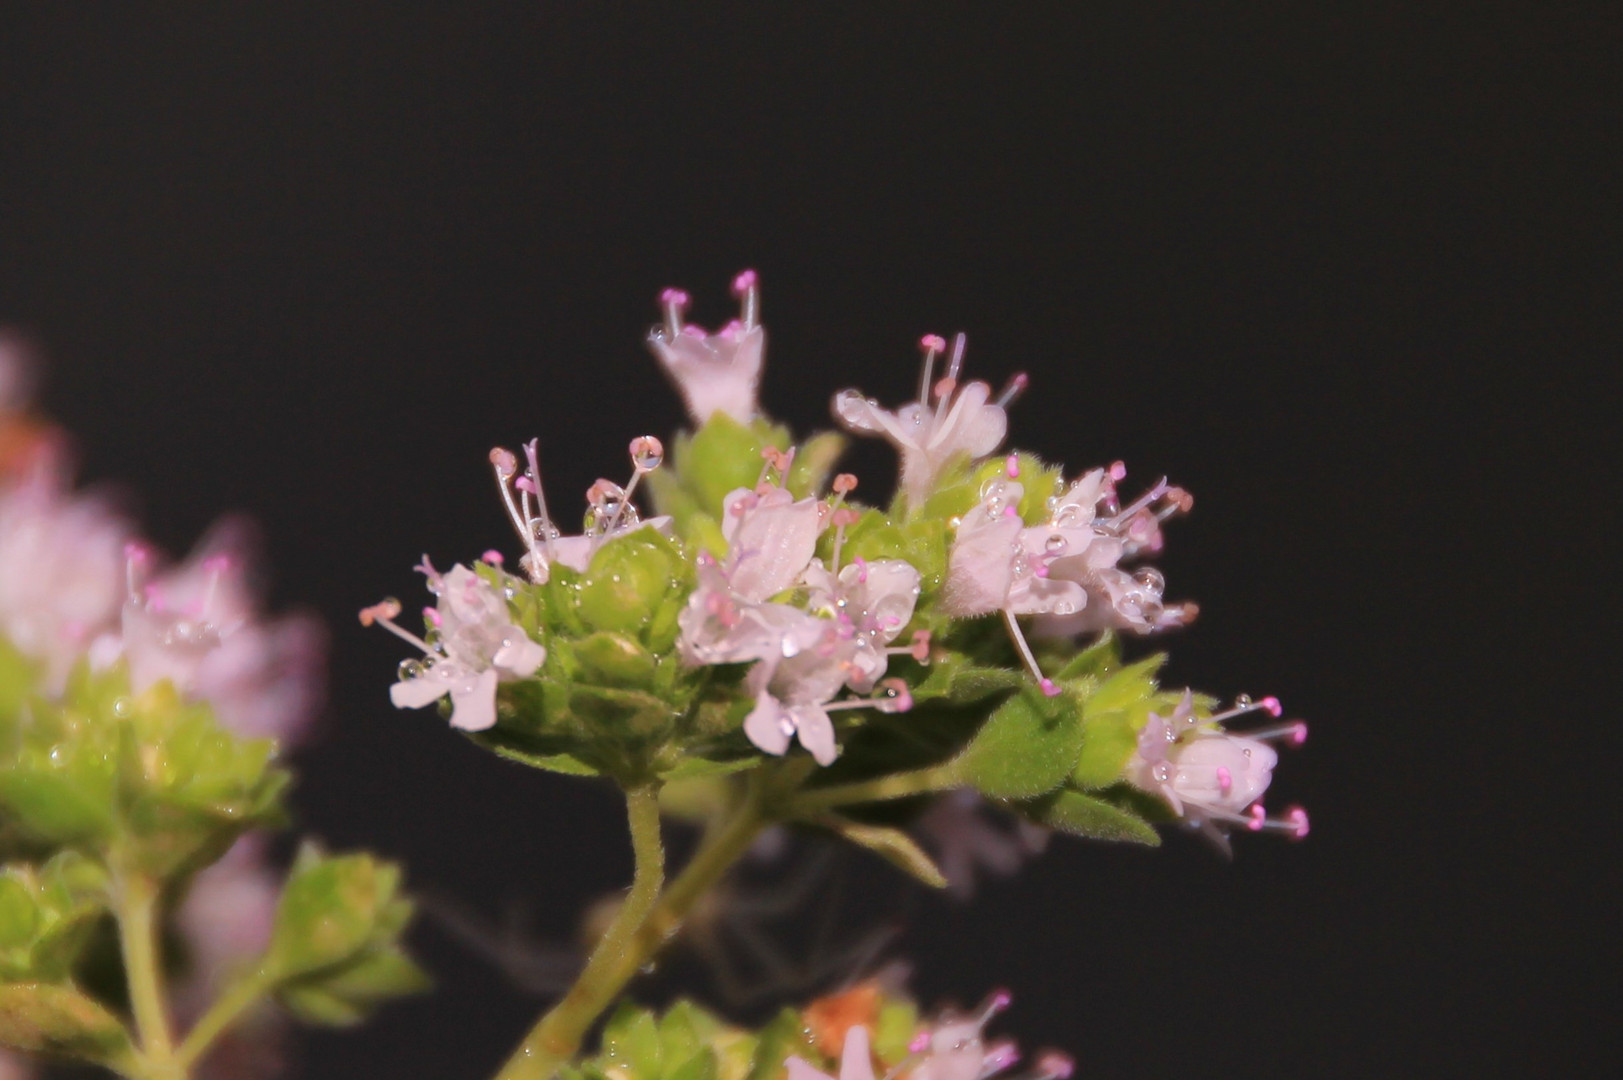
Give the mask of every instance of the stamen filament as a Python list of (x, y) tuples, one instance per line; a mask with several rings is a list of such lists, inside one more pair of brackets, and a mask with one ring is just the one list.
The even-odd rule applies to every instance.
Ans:
[(1001, 613), (1008, 632), (1027, 670), (1037, 682), (1045, 695), (1051, 697), (1056, 696), (1061, 689), (1050, 679), (1043, 674), (1021, 630), (1013, 612), (1006, 608)]

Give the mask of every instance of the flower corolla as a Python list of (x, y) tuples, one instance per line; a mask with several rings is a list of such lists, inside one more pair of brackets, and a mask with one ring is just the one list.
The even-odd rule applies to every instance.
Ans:
[(221, 722), (242, 736), (292, 739), (300, 734), (318, 711), (322, 697), (322, 659), (326, 633), (314, 618), (298, 614), (271, 621), (260, 620), (251, 575), (249, 530), (242, 521), (227, 521), (201, 542), (196, 553), (182, 565), (148, 580), (152, 555), (142, 544), (128, 544), (126, 552), (129, 593), (122, 610), (120, 635), (97, 642), (94, 659), (102, 665), (120, 656), (128, 663), (132, 688), (138, 693), (166, 678), (181, 694), (210, 703)]
[(438, 604), (424, 613), (434, 628), (431, 641), (417, 638), (392, 623), (399, 605), (386, 602), (362, 612), (363, 622), (376, 621), (424, 650), (427, 662), (409, 661), (403, 667), (402, 678), (391, 687), (390, 698), (398, 708), (420, 708), (449, 695), (453, 706), (451, 726), (468, 731), (486, 730), (496, 723), (495, 698), (499, 681), (531, 676), (545, 660), (547, 650), (513, 622), (503, 593), (461, 563), (440, 575), (425, 558), (421, 567)]
[(861, 694), (871, 691), (888, 669), (888, 646), (911, 620), (922, 582), (918, 570), (902, 559), (866, 560), (857, 558), (836, 573), (826, 568), (820, 560), (813, 559), (803, 578), (809, 588), (808, 609), (834, 622), (837, 639), (847, 645), (843, 662), (847, 668), (846, 685)]
[(125, 547), (133, 534), (128, 524), (103, 499), (71, 495), (65, 491), (63, 477), (54, 469), (42, 468), (16, 486), (0, 492), (0, 630), (22, 653), (44, 663), (46, 686), (60, 691), (71, 668), (100, 637), (114, 631), (125, 594)]
[(945, 347), (941, 338), (931, 335), (922, 340), (925, 356), (918, 399), (890, 412), (854, 388), (840, 391), (833, 400), (833, 415), (852, 432), (883, 436), (901, 455), (901, 489), (910, 506), (920, 507), (944, 468), (954, 458), (976, 459), (992, 452), (1003, 442), (1007, 429), (1006, 407), (1025, 385), (1024, 376), (1018, 376), (995, 402), (988, 384), (975, 380), (959, 386), (965, 340), (961, 333), (955, 339), (945, 377), (933, 383), (931, 378), (936, 355)]
[(740, 317), (713, 334), (682, 320), (689, 298), (685, 292), (669, 288), (660, 296), (665, 320), (649, 332), (648, 345), (682, 395), (693, 424), (702, 425), (718, 412), (744, 424), (752, 421), (758, 412), (757, 389), (763, 362), (765, 333), (758, 321), (759, 303), (756, 273), (747, 270), (734, 279), (733, 290), (742, 302)]
[(1298, 746), (1306, 737), (1306, 725), (1297, 720), (1275, 728), (1236, 735), (1221, 728), (1222, 722), (1258, 709), (1279, 716), (1279, 703), (1271, 697), (1255, 703), (1246, 700), (1228, 711), (1202, 721), (1194, 715), (1192, 694), (1186, 691), (1169, 717), (1152, 712), (1138, 736), (1136, 748), (1127, 765), (1124, 777), (1135, 787), (1164, 799), (1175, 813), (1227, 851), (1226, 828), (1236, 825), (1256, 832), (1269, 828), (1302, 837), (1308, 833), (1308, 817), (1300, 807), (1292, 807), (1283, 819), (1269, 820), (1261, 802), (1269, 787), (1278, 756), (1268, 740), (1283, 739)]

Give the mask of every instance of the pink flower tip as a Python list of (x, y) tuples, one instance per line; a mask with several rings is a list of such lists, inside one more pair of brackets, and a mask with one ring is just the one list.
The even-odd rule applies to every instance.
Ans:
[(946, 342), (941, 336), (934, 334), (925, 334), (920, 341), (920, 345), (923, 350), (930, 352), (940, 352), (945, 350), (946, 346)]
[[(732, 290), (735, 295), (741, 295), (756, 287), (758, 282), (757, 272), (752, 269), (746, 269), (737, 275), (732, 284)], [(687, 301), (684, 293), (683, 302)]]
[(1112, 480), (1118, 482), (1126, 477), (1127, 471), (1124, 462), (1118, 460), (1110, 465), (1108, 469), (1108, 474)]
[(504, 557), (501, 552), (494, 549), (488, 549), (481, 555), (481, 560), (486, 563), (495, 566), (501, 566), (504, 562)]
[(1039, 1073), (1054, 1080), (1069, 1080), (1074, 1071), (1074, 1060), (1067, 1055), (1056, 1051), (1047, 1051), (1040, 1056), (1037, 1063)]
[(660, 304), (667, 306), (686, 307), (690, 301), (690, 297), (686, 292), (676, 288), (667, 288), (660, 293)]
[(1269, 713), (1272, 716), (1278, 718), (1282, 713), (1282, 707), (1277, 697), (1271, 696), (1267, 696), (1257, 702), (1258, 707)]
[(1305, 721), (1297, 721), (1293, 726), (1289, 736), (1289, 740), (1293, 746), (1298, 746), (1302, 745), (1306, 742), (1308, 735), (1308, 726)]
[(1047, 678), (1043, 678), (1039, 685), (1044, 695), (1048, 697), (1058, 696), (1062, 689), (1051, 679)]
[(1247, 828), (1251, 831), (1261, 831), (1266, 823), (1266, 811), (1260, 802), (1252, 805), (1248, 811), (1249, 817)]
[(1308, 836), (1310, 829), (1309, 817), (1305, 809), (1299, 806), (1293, 806), (1287, 812), (1285, 820), (1290, 829), (1292, 838), (1298, 840), (1304, 839)]

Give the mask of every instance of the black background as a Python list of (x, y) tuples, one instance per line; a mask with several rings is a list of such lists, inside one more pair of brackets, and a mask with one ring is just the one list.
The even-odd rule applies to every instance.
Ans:
[[(1163, 559), (1173, 596), (1201, 601), (1201, 624), (1172, 641), (1170, 678), (1222, 692), (1276, 693), (1315, 724), (1309, 746), (1282, 762), (1276, 788), (1310, 807), (1315, 834), (1303, 845), (1247, 837), (1231, 866), (1181, 837), (1158, 853), (1067, 843), (966, 909), (929, 900), (906, 944), (926, 1000), (1013, 987), (1017, 1008), (1001, 1029), (1074, 1051), (1086, 1077), (1589, 1075), (1616, 1005), (1616, 836), (1615, 680), (1615, 580), (1600, 544), (1611, 509), (1620, 285), (1615, 90), (1620, 25), (1613, 5), (1144, 4), (708, 6), (692, 11), (603, 4), (309, 6), (6, 5), (0, 15), (0, 322), (28, 327), (50, 346), (46, 407), (80, 437), (85, 475), (140, 491), (150, 533), (179, 552), (224, 508), (248, 510), (265, 524), (279, 602), (317, 606), (334, 627), (332, 718), (324, 742), (306, 753), (298, 803), (305, 826), (337, 845), (370, 845), (407, 861), (413, 878), (491, 913), (516, 899), (559, 936), (582, 903), (628, 877), (618, 814), (606, 792), (505, 766), (384, 696), (401, 650), (352, 614), (385, 593), (412, 597), (420, 552), (447, 563), (510, 542), (484, 465), (487, 448), (540, 434), (554, 506), (601, 474), (619, 478), (631, 435), (670, 432), (682, 411), (639, 344), (661, 286), (688, 287), (704, 324), (727, 317), (731, 274), (758, 267), (771, 339), (764, 403), (802, 432), (825, 421), (830, 392), (854, 383), (891, 404), (909, 396), (919, 334), (969, 330), (974, 374), (1034, 377), (1014, 416), (1015, 441), (1078, 467), (1124, 457), (1140, 480), (1169, 472), (1200, 500)], [(419, 943), (442, 983), (436, 996), (393, 1008), (360, 1032), (307, 1039), (303, 1076), (488, 1076), (540, 1006), (429, 927)], [(876, 485), (890, 460), (871, 447), (854, 459)]]

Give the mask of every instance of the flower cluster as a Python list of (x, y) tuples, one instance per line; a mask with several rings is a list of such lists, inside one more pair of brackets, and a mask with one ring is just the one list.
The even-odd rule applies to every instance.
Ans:
[[(166, 566), (109, 497), (73, 489), (66, 436), (28, 414), (29, 359), (13, 340), (0, 335), (0, 734), (0, 955), (0, 1035), (16, 1047), (105, 1065), (132, 1075), (186, 1075), (168, 1059), (178, 1051), (159, 1029), (173, 1020), (199, 1027), (197, 1076), (253, 1077), (274, 1066), (285, 1023), (262, 1004), (273, 995), (298, 1014), (295, 983), (305, 973), (267, 958), (290, 905), (260, 829), (286, 822), (280, 798), (289, 777), (275, 756), (304, 739), (323, 702), (325, 630), (311, 615), (263, 616), (255, 585), (253, 532), (243, 520), (224, 520), (184, 562)], [(73, 980), (91, 940), (85, 930), (110, 916), (119, 924), (141, 1042)], [(405, 992), (419, 976), (392, 943), (398, 924), (379, 942), (392, 971), (359, 980), (337, 960), (329, 974), (351, 980), (326, 1007)], [(177, 939), (184, 960), (168, 973), (169, 1001), (156, 974), (131, 961), (161, 937)], [(327, 894), (315, 906), (325, 918), (354, 905), (355, 898)], [(31, 1075), (27, 1065), (0, 1052), (0, 1075)], [(222, 1000), (232, 1008), (230, 1025), (203, 1022)]]
[[(888, 512), (856, 502), (857, 476), (833, 472), (839, 437), (829, 434), (798, 443), (764, 417), (758, 397), (765, 341), (756, 274), (735, 279), (740, 316), (714, 334), (685, 321), (688, 294), (667, 289), (648, 344), (688, 406), (694, 433), (679, 435), (669, 462), (663, 441), (646, 435), (632, 441), (630, 483), (599, 480), (589, 489), (585, 531), (565, 536), (549, 516), (535, 439), (518, 455), (499, 447), (490, 454), (499, 490), (522, 546), (515, 575), (497, 550), (441, 575), (426, 558), (420, 566), (435, 597), (420, 637), (397, 624), (401, 604), (390, 599), (361, 613), (410, 642), (423, 655), (406, 661), (390, 696), (403, 708), (449, 699), (451, 723), (511, 755), (545, 749), (593, 772), (628, 755), (626, 733), (594, 728), (582, 697), (648, 693), (653, 683), (625, 674), (657, 672), (676, 715), (661, 728), (677, 735), (643, 756), (660, 763), (695, 755), (720, 763), (740, 756), (734, 733), (756, 751), (782, 758), (797, 741), (819, 766), (860, 768), (867, 740), (909, 731), (925, 742), (944, 738), (923, 715), (911, 728), (864, 719), (968, 703), (952, 681), (980, 679), (1009, 691), (1009, 662), (1069, 716), (1119, 659), (1079, 668), (1078, 638), (1151, 635), (1190, 624), (1197, 606), (1166, 601), (1164, 576), (1144, 560), (1162, 549), (1164, 523), (1193, 507), (1191, 495), (1162, 479), (1132, 499), (1118, 493), (1127, 471), (1120, 461), (1071, 478), (1028, 455), (1004, 449), (1010, 407), (1030, 381), (1017, 374), (1000, 393), (964, 376), (966, 337), (925, 336), (917, 399), (891, 411), (852, 388), (834, 395), (833, 416), (846, 431), (887, 439), (900, 454), (898, 500)], [(1216, 835), (1234, 824), (1252, 828), (1271, 765), (1254, 752), (1247, 783), (1223, 789), (1215, 799), (1187, 796), (1196, 767), (1225, 737), (1192, 694), (1175, 721), (1191, 731), (1158, 745), (1165, 694), (1142, 679), (1130, 707), (1088, 716), (1099, 746), (1120, 747), (1101, 776), (1099, 762), (1077, 759), (1078, 779), (1053, 778), (1070, 792), (1131, 808), (1119, 791), (1146, 791), (1189, 824)], [(592, 608), (588, 594), (612, 577), (624, 621)], [(976, 628), (994, 614), (1004, 627), (1007, 655)], [(644, 519), (633, 501), (638, 491), (651, 491), (660, 514)], [(966, 777), (966, 785), (1005, 800), (1010, 794)], [(619, 740), (612, 755), (592, 741)], [(1175, 780), (1149, 782), (1159, 769)]]

